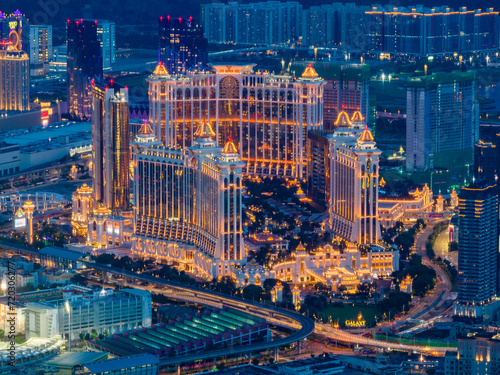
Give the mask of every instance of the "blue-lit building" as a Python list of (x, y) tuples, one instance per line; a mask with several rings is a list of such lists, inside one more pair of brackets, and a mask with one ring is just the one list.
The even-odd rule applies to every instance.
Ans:
[(159, 60), (167, 69), (170, 74), (184, 73), (188, 70), (202, 67), (207, 64), (208, 56), (208, 42), (203, 33), (203, 28), (194, 22), (193, 17), (185, 18), (173, 18), (169, 16), (165, 17), (159, 17)]
[(70, 116), (75, 119), (85, 120), (90, 119), (92, 112), (92, 80), (98, 81), (102, 80), (103, 74), (103, 61), (101, 47), (98, 37), (98, 25), (97, 20), (68, 20), (67, 29), (68, 46), (67, 59), (67, 93), (68, 109)]

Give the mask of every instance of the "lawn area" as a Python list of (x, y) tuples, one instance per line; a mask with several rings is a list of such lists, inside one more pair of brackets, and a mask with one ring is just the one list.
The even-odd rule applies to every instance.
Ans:
[(366, 324), (368, 327), (375, 324), (375, 315), (380, 319), (380, 313), (378, 309), (374, 306), (360, 305), (344, 304), (343, 307), (338, 306), (330, 306), (324, 309), (320, 313), (320, 317), (328, 322), (331, 315), (333, 324), (334, 323), (338, 322), (340, 326), (345, 327), (345, 320), (357, 320), (359, 312), (363, 315), (363, 319), (366, 320)]

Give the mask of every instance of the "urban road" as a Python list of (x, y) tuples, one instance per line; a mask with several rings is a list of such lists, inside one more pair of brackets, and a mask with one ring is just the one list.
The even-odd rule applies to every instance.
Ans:
[[(174, 299), (188, 302), (204, 304), (217, 307), (225, 306), (249, 313), (263, 318), (275, 325), (296, 330), (292, 334), (269, 342), (262, 342), (243, 347), (228, 348), (161, 360), (161, 365), (173, 365), (183, 363), (188, 363), (200, 360), (211, 359), (221, 356), (250, 353), (288, 345), (297, 342), (300, 350), (300, 341), (306, 338), (313, 333), (345, 343), (361, 345), (386, 349), (395, 349), (425, 353), (433, 352), (443, 354), (450, 349), (442, 347), (432, 347), (404, 344), (392, 343), (376, 340), (353, 334), (334, 328), (329, 324), (316, 323), (310, 318), (292, 311), (229, 296), (214, 292), (161, 279), (148, 275), (141, 274), (131, 271), (90, 262), (84, 262), (86, 267), (105, 272), (155, 284), (161, 287), (168, 287), (161, 290), (165, 296)], [(0, 241), (1, 247), (38, 256), (38, 251), (30, 248)]]

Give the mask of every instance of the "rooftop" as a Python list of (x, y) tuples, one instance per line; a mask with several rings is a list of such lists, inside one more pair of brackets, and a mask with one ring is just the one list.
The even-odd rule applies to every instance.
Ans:
[(43, 363), (44, 366), (53, 367), (66, 367), (72, 368), (76, 366), (84, 366), (93, 362), (100, 361), (108, 357), (108, 353), (96, 352), (64, 352), (49, 360)]
[(42, 255), (53, 256), (66, 259), (68, 260), (75, 261), (79, 260), (84, 254), (74, 251), (56, 247), (46, 247), (41, 249), (39, 252)]
[(45, 128), (40, 126), (23, 129), (1, 132), (0, 134), (5, 141), (11, 144), (18, 144), (22, 146), (26, 146), (32, 143), (47, 140), (53, 140), (59, 137), (73, 136), (77, 133), (88, 132), (90, 136), (92, 130), (92, 126), (91, 122), (56, 122)]
[(91, 373), (103, 373), (127, 369), (134, 367), (135, 368), (148, 365), (157, 365), (159, 362), (159, 358), (154, 355), (146, 353), (147, 354), (141, 354), (124, 357), (120, 358), (116, 358), (96, 363), (89, 364), (85, 366)]
[(291, 71), (294, 71), (297, 76), (304, 71), (304, 66), (311, 65), (314, 69), (318, 76), (326, 80), (353, 80), (370, 81), (370, 66), (366, 64), (339, 63), (337, 62), (297, 62), (291, 65)]
[(466, 72), (454, 71), (450, 73), (441, 72), (439, 73), (433, 73), (427, 76), (423, 75), (419, 76), (415, 76), (408, 79), (406, 85), (409, 87), (413, 87), (430, 88), (441, 84), (470, 82), (474, 81), (475, 77), (475, 72)]

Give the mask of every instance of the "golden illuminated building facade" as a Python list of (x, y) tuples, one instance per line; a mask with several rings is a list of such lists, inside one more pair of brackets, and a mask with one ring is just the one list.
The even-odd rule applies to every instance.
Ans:
[(136, 214), (136, 227), (132, 242), (133, 253), (140, 256), (155, 257), (158, 261), (175, 262), (183, 269), (211, 277), (230, 276), (231, 267), (246, 262), (246, 255), (243, 242), (242, 213), (242, 175), (245, 164), (241, 160), (236, 145), (229, 139), (223, 148), (217, 146), (215, 139), (216, 134), (208, 123), (203, 122), (193, 135), (194, 140), (191, 146), (186, 148), (151, 145), (143, 145), (135, 148), (135, 169), (134, 173), (135, 187), (134, 197)]
[(29, 111), (29, 94), (30, 78), (29, 55), (12, 45), (9, 45), (6, 49), (0, 50), (0, 111)]
[(256, 64), (211, 65), (211, 72), (193, 72), (182, 75), (170, 75), (161, 63), (149, 78), (150, 121), (158, 139), (167, 147), (179, 147), (184, 149), (193, 145), (195, 140), (195, 132), (203, 122), (208, 122), (214, 131), (216, 144), (222, 148), (227, 139), (231, 137), (244, 163), (243, 173), (304, 178), (308, 154), (307, 143), (307, 131), (315, 129), (323, 129), (323, 94), (325, 82), (319, 77), (312, 67), (308, 66), (300, 78), (295, 78), (289, 75), (279, 75), (252, 70)]
[(86, 184), (84, 184), (74, 192), (72, 196), (72, 219), (71, 221), (74, 235), (80, 234), (81, 235), (86, 235), (88, 226), (88, 219), (91, 214), (93, 206), (93, 193), (92, 189)]
[(319, 248), (311, 252), (307, 251), (301, 243), (287, 259), (270, 264), (265, 267), (259, 266), (254, 260), (243, 267), (236, 268), (234, 276), (238, 285), (243, 286), (251, 284), (262, 285), (265, 279), (272, 278), (302, 286), (314, 284), (320, 282), (331, 287), (334, 292), (338, 292), (341, 285), (345, 286), (348, 292), (356, 292), (359, 285), (373, 282), (377, 278), (389, 277), (394, 271), (399, 270), (399, 251), (394, 248), (383, 248), (375, 245), (370, 248), (360, 249), (350, 242), (345, 250), (341, 250), (328, 245)]
[(383, 224), (387, 227), (385, 224), (395, 224), (398, 220), (408, 224), (414, 222), (419, 219), (427, 219), (429, 214), (433, 212), (434, 206), (433, 192), (430, 189), (427, 184), (409, 192), (408, 196), (400, 197), (383, 197), (379, 199), (379, 204), (382, 209), (380, 215)]
[(365, 120), (360, 112), (355, 112), (351, 119), (345, 112), (341, 112), (335, 123), (336, 129), (333, 134), (327, 135), (329, 142), (329, 202), (330, 226), (333, 234), (350, 241), (360, 244), (376, 244), (380, 237), (380, 230), (378, 212), (379, 156), (381, 152), (376, 146), (373, 135), (366, 125)]
[(130, 141), (128, 89), (117, 84), (110, 80), (109, 85), (103, 86), (95, 84), (92, 89), (94, 93), (92, 122), (93, 142), (92, 158), (93, 166), (93, 183), (94, 201), (102, 204), (113, 212), (128, 211), (130, 207), (129, 197), (130, 191), (129, 172), (130, 153), (129, 148)]
[(97, 248), (117, 247), (130, 245), (133, 228), (133, 217), (130, 204), (130, 179), (129, 174), (131, 158), (130, 145), (128, 89), (115, 83), (111, 79), (106, 86), (93, 84), (92, 142), (92, 189), (85, 185), (78, 189), (73, 195), (73, 207), (72, 222), (74, 233), (87, 236), (87, 243)]

